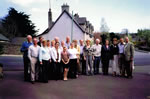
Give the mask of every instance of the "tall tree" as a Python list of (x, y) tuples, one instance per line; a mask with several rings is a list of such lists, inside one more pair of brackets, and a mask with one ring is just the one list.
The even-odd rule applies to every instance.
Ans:
[(37, 31), (36, 29), (35, 31), (35, 25), (31, 22), (33, 21), (29, 20), (29, 15), (28, 15), (23, 12), (19, 12), (13, 8), (9, 8), (8, 15), (2, 19), (2, 24), (4, 31), (5, 29), (4, 35), (8, 37), (8, 38), (19, 37), (25, 37), (26, 35), (30, 35), (34, 36)]

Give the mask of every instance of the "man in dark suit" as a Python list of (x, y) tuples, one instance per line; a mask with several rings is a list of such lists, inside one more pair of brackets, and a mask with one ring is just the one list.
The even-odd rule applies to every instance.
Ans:
[(109, 44), (109, 42), (108, 40), (105, 41), (105, 45), (102, 46), (101, 55), (102, 60), (101, 58), (102, 62), (102, 67), (103, 75), (108, 75), (109, 63), (109, 61), (111, 56), (111, 52)]
[(132, 74), (132, 64), (134, 56), (134, 47), (132, 43), (130, 41), (129, 43), (129, 38), (127, 37), (125, 37), (125, 41), (126, 43), (124, 49), (125, 62), (124, 71), (123, 73), (125, 74), (126, 71), (127, 75), (127, 78), (132, 78), (133, 77)]

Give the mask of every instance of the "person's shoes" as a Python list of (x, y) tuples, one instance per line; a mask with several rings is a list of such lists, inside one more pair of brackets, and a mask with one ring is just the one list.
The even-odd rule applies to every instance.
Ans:
[(69, 79), (65, 78), (64, 77), (64, 81), (67, 81)]
[(90, 76), (89, 73), (86, 73), (86, 76)]
[(132, 76), (127, 76), (128, 79), (132, 79), (134, 77)]
[(80, 76), (76, 75), (76, 79), (77, 78)]
[(35, 84), (35, 82), (33, 81), (30, 82), (33, 84)]

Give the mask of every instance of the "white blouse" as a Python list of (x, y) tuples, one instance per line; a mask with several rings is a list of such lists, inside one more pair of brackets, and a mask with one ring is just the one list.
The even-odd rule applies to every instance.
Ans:
[(71, 49), (68, 49), (69, 57), (71, 59), (77, 59), (77, 54), (79, 54), (77, 50), (78, 49), (72, 48), (74, 49), (69, 48)]
[(46, 47), (41, 47), (39, 51), (39, 61), (42, 62), (42, 60), (50, 60), (50, 56), (49, 49)]
[[(52, 48), (51, 53), (51, 58), (52, 58), (55, 63), (57, 58), (57, 53), (56, 48)], [(59, 57), (58, 62), (62, 61), (61, 60), (61, 50), (59, 48), (58, 51)]]

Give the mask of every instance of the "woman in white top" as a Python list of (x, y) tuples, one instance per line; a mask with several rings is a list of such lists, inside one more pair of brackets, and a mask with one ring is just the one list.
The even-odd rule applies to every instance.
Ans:
[(70, 67), (69, 72), (69, 76), (72, 78), (77, 78), (77, 55), (79, 54), (76, 48), (74, 48), (74, 43), (71, 43), (70, 45), (70, 49), (68, 49), (69, 56), (70, 62), (70, 66), (69, 64)]
[(47, 46), (47, 42), (45, 39), (42, 43), (43, 47), (40, 48), (39, 55), (39, 59), (42, 70), (42, 74), (41, 72), (42, 76), (41, 74), (41, 79), (44, 83), (48, 83), (48, 69), (50, 61), (50, 57), (49, 50)]
[(49, 51), (50, 57), (50, 63), (48, 69), (48, 76), (49, 80), (52, 80), (53, 79), (52, 74), (53, 70), (52, 66), (53, 68), (51, 58), (51, 53), (52, 49), (50, 40), (47, 40), (47, 47)]
[(61, 50), (59, 48), (59, 42), (57, 42), (56, 41), (55, 46), (56, 47), (52, 48), (51, 53), (52, 62), (53, 66), (52, 64), (53, 68), (53, 76), (55, 80), (57, 80), (61, 79), (61, 67), (60, 63), (61, 59)]

